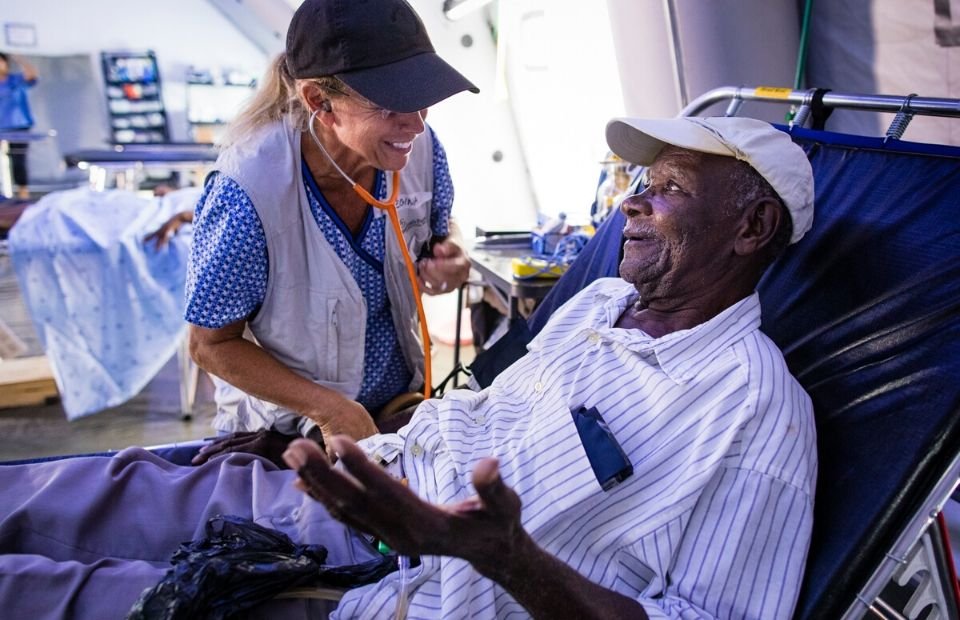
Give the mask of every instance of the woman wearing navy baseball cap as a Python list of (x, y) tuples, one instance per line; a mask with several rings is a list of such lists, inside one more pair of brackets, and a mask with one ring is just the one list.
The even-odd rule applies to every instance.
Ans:
[(195, 463), (227, 451), (256, 451), (282, 463), (278, 456), (292, 436), (307, 436), (319, 441), (338, 433), (359, 439), (377, 431), (373, 417), (397, 396), (430, 388), (429, 357), (424, 354), (425, 328), (418, 296), (456, 290), (467, 278), (470, 265), (461, 247), (450, 238), (453, 190), (443, 148), (424, 120), (428, 107), (463, 90), (479, 90), (436, 54), (421, 20), (405, 0), (306, 0), (294, 14), (287, 33), (285, 52), (277, 57), (257, 94), (230, 127), (219, 158), (196, 209), (186, 295), (191, 354), (201, 367), (247, 393), (235, 409), (219, 411), (213, 423), (222, 436), (204, 448)]

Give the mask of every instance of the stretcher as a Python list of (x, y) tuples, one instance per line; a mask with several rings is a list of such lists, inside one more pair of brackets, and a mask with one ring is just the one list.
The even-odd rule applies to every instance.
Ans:
[[(143, 171), (155, 168), (187, 172), (205, 171), (217, 160), (218, 152), (212, 145), (189, 143), (163, 143), (159, 144), (119, 144), (107, 149), (90, 149), (77, 151), (66, 154), (64, 158), (67, 165), (87, 171), (91, 189), (102, 191), (111, 185), (134, 190), (138, 189)], [(198, 184), (202, 184), (202, 174), (199, 174)]]
[[(816, 180), (816, 214), (812, 230), (772, 266), (758, 287), (763, 307), (763, 330), (780, 346), (793, 373), (813, 398), (816, 415), (820, 464), (812, 541), (796, 619), (853, 618), (958, 618), (958, 592), (940, 512), (957, 488), (960, 471), (960, 299), (960, 148), (901, 141), (913, 114), (960, 117), (960, 100), (848, 94), (725, 87), (701, 96), (684, 110), (684, 115), (698, 115), (708, 106), (727, 100), (727, 114), (736, 114), (744, 100), (799, 105), (793, 124), (783, 127), (809, 154)], [(552, 311), (594, 278), (617, 275), (623, 215), (615, 211), (529, 319), (514, 321), (508, 333), (472, 362), (472, 379), (480, 388), (525, 351), (525, 343), (542, 328)], [(899, 113), (884, 138), (862, 137), (802, 128), (807, 120), (820, 125), (833, 107)]]

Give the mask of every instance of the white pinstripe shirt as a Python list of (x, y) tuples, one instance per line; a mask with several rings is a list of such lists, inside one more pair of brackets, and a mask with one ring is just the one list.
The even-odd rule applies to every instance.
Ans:
[[(502, 478), (523, 498), (523, 525), (540, 545), (593, 581), (639, 601), (653, 618), (789, 618), (795, 604), (810, 537), (816, 467), (815, 436), (811, 400), (789, 373), (778, 349), (760, 330), (759, 297), (748, 297), (702, 325), (654, 339), (641, 332), (612, 327), (625, 308), (637, 299), (633, 287), (619, 279), (601, 279), (560, 308), (523, 357), (480, 393), (459, 390), (421, 406), (413, 421), (396, 436), (382, 436), (366, 443), (369, 454), (388, 459), (400, 452), (411, 487), (430, 502), (445, 503), (461, 500), (475, 493), (469, 481), (474, 463), (485, 456), (498, 456)], [(520, 618), (528, 615), (502, 588), (479, 576), (467, 562), (455, 558), (425, 557), (414, 582), (409, 618)], [(569, 413), (583, 405), (597, 408), (631, 460), (635, 475), (605, 493), (596, 481)], [(396, 574), (373, 586), (348, 592), (334, 617), (385, 618), (393, 611), (397, 592)]]

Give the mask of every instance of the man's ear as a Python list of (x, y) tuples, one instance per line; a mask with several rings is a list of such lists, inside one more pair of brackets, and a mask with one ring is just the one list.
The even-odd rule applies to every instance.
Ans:
[(783, 206), (774, 198), (764, 197), (756, 200), (749, 204), (743, 211), (734, 247), (735, 252), (739, 255), (748, 255), (756, 253), (768, 245), (775, 235), (783, 216)]

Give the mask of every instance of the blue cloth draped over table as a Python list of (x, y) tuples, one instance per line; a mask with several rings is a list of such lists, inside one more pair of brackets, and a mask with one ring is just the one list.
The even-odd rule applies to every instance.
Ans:
[(189, 230), (182, 229), (161, 251), (142, 240), (176, 212), (194, 208), (200, 189), (179, 190), (160, 198), (145, 198), (126, 191), (95, 192), (84, 188), (49, 194), (26, 211), (9, 233), (10, 254), (24, 299), (53, 372), (69, 420), (123, 403), (141, 391), (178, 349), (185, 331), (183, 294), (189, 250)]

